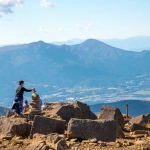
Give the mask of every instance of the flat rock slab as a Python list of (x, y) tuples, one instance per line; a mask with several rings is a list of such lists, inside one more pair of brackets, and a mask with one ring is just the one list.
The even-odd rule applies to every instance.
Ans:
[(33, 124), (31, 131), (31, 136), (36, 133), (43, 134), (48, 135), (46, 134), (54, 133), (58, 133), (63, 134), (65, 129), (66, 129), (66, 121), (62, 120), (59, 120), (45, 117), (39, 116), (35, 116)]
[(43, 142), (35, 142), (31, 144), (25, 149), (28, 150), (54, 150), (48, 146)]
[(32, 125), (22, 120), (18, 120), (14, 118), (15, 119), (1, 118), (0, 119), (0, 134), (3, 135), (11, 135), (13, 138), (13, 136), (17, 136), (28, 137), (30, 134), (31, 126)]
[(97, 138), (95, 139), (100, 140), (106, 142), (112, 142), (116, 140), (117, 122), (118, 121), (112, 120), (97, 120), (83, 119), (79, 119), (73, 118), (69, 121), (68, 126), (68, 131), (67, 131), (69, 139), (70, 138), (75, 138), (88, 139)]
[(150, 130), (149, 128), (144, 127), (141, 125), (133, 123), (130, 128), (131, 133), (132, 132), (138, 130)]

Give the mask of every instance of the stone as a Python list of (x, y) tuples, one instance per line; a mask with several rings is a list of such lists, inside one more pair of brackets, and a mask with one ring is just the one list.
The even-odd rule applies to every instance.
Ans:
[(98, 141), (98, 144), (103, 147), (107, 146), (107, 144), (106, 143), (102, 141)]
[(63, 138), (59, 137), (59, 134), (55, 133), (51, 133), (53, 134), (49, 134), (47, 137), (47, 141), (46, 139), (47, 144), (55, 149), (56, 147), (56, 143)]
[(41, 150), (55, 150), (53, 149), (47, 145), (44, 145)]
[(88, 141), (91, 143), (97, 143), (97, 139), (95, 138), (91, 139)]
[[(62, 119), (67, 121), (68, 122), (73, 116), (74, 118), (74, 107), (72, 105), (69, 105), (65, 106), (61, 106), (56, 112), (56, 114), (62, 118)], [(54, 109), (54, 111), (55, 111), (55, 110)]]
[(35, 142), (31, 144), (25, 149), (28, 150), (47, 150), (52, 149), (50, 147), (45, 144), (45, 142)]
[(68, 126), (68, 135), (66, 135), (70, 138), (79, 138), (84, 139), (86, 140), (90, 138), (90, 139), (95, 138), (99, 141), (100, 140), (106, 142), (112, 142), (116, 140), (116, 139), (117, 121), (113, 120), (97, 120), (83, 119), (79, 119), (73, 118), (69, 121)]
[(112, 120), (116, 120), (121, 127), (122, 129), (124, 126), (124, 119), (122, 113), (121, 114), (120, 109), (117, 108), (112, 106), (106, 106), (104, 105), (101, 110), (99, 117), (99, 119)]
[(136, 141), (133, 143), (137, 145), (141, 145), (145, 144), (145, 141), (138, 141), (140, 140)]
[(90, 119), (94, 120), (98, 118), (97, 117), (94, 113), (90, 111), (90, 107), (86, 104), (79, 101), (74, 101), (72, 105), (74, 106), (75, 110), (74, 118), (83, 119)]
[(117, 149), (118, 148), (122, 146), (122, 143), (121, 142), (117, 142), (116, 145)]
[(146, 127), (146, 124), (148, 124), (150, 119), (150, 114), (146, 115), (141, 115), (134, 118), (130, 119), (129, 123), (132, 125), (135, 124), (142, 125), (140, 126)]
[(8, 135), (4, 136), (3, 135), (2, 140), (11, 140), (12, 138), (12, 136)]
[(11, 117), (15, 115), (15, 112), (7, 111), (6, 115), (6, 119), (7, 118)]
[(67, 145), (65, 140), (63, 139), (59, 140), (56, 144), (56, 150), (69, 150), (70, 149), (68, 145)]
[(68, 149), (69, 150), (69, 148), (66, 143), (65, 139), (59, 136), (60, 135), (56, 133), (52, 133), (52, 134), (47, 135), (47, 140), (46, 141), (47, 145), (48, 145), (53, 148), (57, 150), (67, 150)]
[(78, 141), (78, 139), (76, 138), (72, 139), (69, 141), (73, 143)]
[(137, 134), (135, 135), (131, 135), (128, 137), (133, 138), (140, 138), (145, 136), (145, 134)]
[(139, 134), (149, 134), (144, 130), (137, 130), (133, 132), (134, 135)]
[(66, 128), (66, 121), (62, 120), (59, 120), (45, 117), (39, 116), (35, 116), (33, 124), (31, 131), (31, 136), (36, 133), (43, 134), (48, 135), (46, 134), (55, 133), (60, 133), (60, 134), (64, 133), (64, 131)]
[(3, 135), (9, 135), (13, 137), (13, 136), (17, 136), (28, 137), (30, 134), (31, 126), (32, 125), (22, 120), (18, 120), (5, 118), (0, 118), (0, 134)]
[(130, 128), (131, 133), (132, 132), (138, 130), (149, 130), (149, 128), (144, 127), (138, 124), (135, 124), (135, 123), (131, 125)]
[(47, 140), (47, 135), (35, 133), (33, 136), (33, 139), (38, 141), (42, 141)]
[(114, 142), (107, 142), (106, 144), (107, 146), (111, 146), (116, 147), (116, 144), (118, 143)]
[(125, 136), (123, 131), (119, 124), (118, 123), (116, 134), (116, 138), (125, 138)]
[(23, 140), (19, 140), (18, 139), (17, 144), (23, 144), (24, 141)]

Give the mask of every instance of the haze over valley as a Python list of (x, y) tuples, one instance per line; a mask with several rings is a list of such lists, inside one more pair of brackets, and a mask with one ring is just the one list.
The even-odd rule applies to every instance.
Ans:
[[(150, 59), (150, 51), (135, 52), (122, 50), (108, 45), (100, 41), (93, 39), (89, 39), (80, 44), (68, 46), (64, 45), (58, 46), (41, 41), (28, 44), (0, 47), (0, 61), (1, 67), (0, 82), (3, 88), (1, 89), (0, 104), (5, 106), (9, 106), (12, 104), (16, 87), (18, 83), (18, 79), (25, 79), (25, 86), (29, 88), (35, 87), (43, 102), (52, 101), (52, 102), (59, 101), (65, 101), (69, 102), (77, 99), (84, 102), (91, 104), (124, 100), (150, 100), (150, 64), (148, 63)], [(30, 93), (25, 93), (25, 99), (31, 100)]]
[[(100, 103), (108, 103), (126, 100), (143, 100), (150, 101), (150, 23), (149, 19), (150, 13), (150, 3), (148, 0), (142, 1), (134, 1), (128, 0), (124, 1), (110, 0), (80, 1), (79, 0), (73, 1), (66, 0), (62, 1), (54, 0), (34, 0), (30, 1), (24, 0), (4, 0), (0, 2), (0, 90), (0, 105), (10, 107), (12, 105), (19, 80), (24, 80), (26, 89), (35, 87), (43, 102), (54, 102), (58, 101), (65, 102), (71, 102), (75, 100), (79, 100), (88, 104), (93, 105)], [(31, 102), (31, 93), (24, 93), (24, 98)]]

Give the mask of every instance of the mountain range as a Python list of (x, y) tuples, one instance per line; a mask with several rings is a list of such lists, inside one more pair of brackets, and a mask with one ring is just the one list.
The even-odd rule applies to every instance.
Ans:
[(128, 104), (128, 112), (129, 116), (133, 117), (138, 116), (143, 114), (145, 115), (149, 113), (150, 111), (150, 101), (146, 101), (134, 100), (125, 100), (116, 102), (108, 103), (101, 103), (93, 105), (90, 106), (91, 111), (95, 113), (99, 114), (103, 105), (113, 106), (119, 108), (122, 113), (122, 114), (126, 114), (126, 104)]
[[(42, 41), (35, 42), (27, 44), (16, 45), (10, 46), (0, 47), (0, 66), (1, 70), (0, 74), (0, 78), (1, 96), (0, 94), (1, 104), (6, 105), (12, 101), (13, 99), (18, 80), (22, 79), (26, 81), (26, 86), (30, 88), (35, 87), (40, 91), (40, 95), (45, 95), (51, 100), (56, 96), (53, 95), (59, 95), (57, 100), (64, 100), (68, 99), (62, 93), (62, 88), (70, 88), (74, 87), (74, 90), (65, 89), (66, 93), (71, 97), (81, 96), (80, 91), (85, 87), (91, 88), (98, 87), (105, 87), (109, 89), (109, 87), (122, 88), (129, 91), (127, 83), (134, 86), (134, 92), (145, 88), (150, 89), (149, 79), (150, 71), (150, 51), (146, 50), (141, 52), (128, 51), (113, 47), (102, 42), (94, 39), (89, 39), (80, 44), (72, 45), (57, 45), (46, 43)], [(96, 92), (91, 90), (91, 94), (94, 94)], [(81, 92), (84, 96), (89, 94)], [(106, 94), (104, 90), (102, 94)], [(75, 88), (79, 86), (82, 88)], [(95, 94), (98, 95), (99, 91)], [(55, 93), (53, 93), (55, 87)], [(110, 91), (108, 90), (108, 96)], [(91, 102), (93, 101), (91, 97)], [(113, 90), (111, 94), (113, 94)], [(116, 91), (120, 93), (122, 92)], [(43, 96), (44, 100), (45, 96)]]
[[(121, 49), (133, 51), (137, 51), (137, 52), (145, 50), (150, 50), (150, 36), (133, 36), (133, 37), (122, 39), (117, 38), (109, 39), (99, 39), (99, 38), (97, 39), (107, 44)], [(73, 45), (80, 44), (86, 40), (84, 39), (75, 38), (67, 41), (61, 42), (52, 42), (53, 44), (60, 45), (66, 44), (67, 45)]]
[(104, 39), (100, 40), (112, 46), (114, 46), (122, 49), (136, 51), (150, 50), (150, 36), (136, 36), (132, 37), (123, 39)]

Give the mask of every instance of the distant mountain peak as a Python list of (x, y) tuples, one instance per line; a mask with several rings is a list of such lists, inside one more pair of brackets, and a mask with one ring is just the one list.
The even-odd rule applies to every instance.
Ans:
[(36, 42), (33, 42), (31, 43), (38, 44), (36, 43), (43, 44), (47, 43), (41, 40), (40, 40)]
[(111, 49), (113, 49), (120, 50), (120, 49), (109, 45), (103, 42), (96, 39), (91, 39), (93, 38), (89, 39), (88, 39), (82, 43), (80, 44), (83, 46), (97, 47), (100, 47), (98, 48), (103, 47), (103, 49), (108, 49), (106, 50)]
[(102, 42), (96, 39), (91, 38), (86, 40), (82, 43), (89, 42)]

